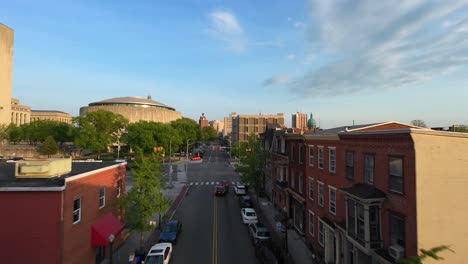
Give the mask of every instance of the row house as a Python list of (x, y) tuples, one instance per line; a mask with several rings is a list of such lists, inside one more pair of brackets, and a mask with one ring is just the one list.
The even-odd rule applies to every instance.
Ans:
[(114, 162), (73, 162), (69, 159), (50, 159), (52, 160), (20, 161), (13, 163), (0, 163), (0, 211), (3, 217), (0, 218), (0, 258), (2, 263), (18, 263), (19, 258), (21, 263), (71, 263), (100, 263), (110, 256), (111, 252), (123, 242), (124, 236), (124, 215), (117, 205), (117, 199), (125, 194), (125, 184), (126, 164)]
[[(428, 249), (440, 245), (450, 245), (455, 252), (459, 252), (468, 247), (468, 205), (464, 202), (468, 197), (465, 189), (468, 183), (466, 172), (468, 168), (468, 134), (434, 131), (394, 122), (361, 126), (344, 127), (321, 131), (312, 135), (304, 135), (307, 149), (306, 175), (305, 179), (307, 188), (306, 207), (307, 207), (306, 238), (314, 250), (327, 263), (369, 263), (388, 264), (395, 263), (401, 257), (417, 255), (420, 248)], [(445, 260), (439, 263), (463, 263), (463, 255), (443, 252)]]

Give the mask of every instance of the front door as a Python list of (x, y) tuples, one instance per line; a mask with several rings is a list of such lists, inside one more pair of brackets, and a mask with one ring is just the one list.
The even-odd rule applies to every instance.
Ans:
[(100, 246), (96, 247), (96, 264), (100, 264), (105, 258), (105, 248), (107, 247), (103, 246)]

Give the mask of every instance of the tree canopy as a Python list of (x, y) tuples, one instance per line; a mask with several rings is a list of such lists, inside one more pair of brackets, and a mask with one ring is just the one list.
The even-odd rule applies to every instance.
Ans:
[(201, 129), (201, 140), (206, 142), (218, 139), (218, 134), (216, 130), (212, 127), (210, 126), (206, 126)]
[(201, 133), (198, 123), (194, 120), (187, 118), (182, 118), (171, 122), (170, 124), (177, 132), (180, 137), (180, 138), (183, 143), (190, 139), (191, 140), (196, 141), (200, 139)]
[(253, 186), (257, 191), (260, 186), (260, 178), (268, 158), (268, 153), (261, 148), (261, 143), (257, 139), (256, 134), (249, 134), (247, 142), (241, 142), (236, 149), (237, 154), (240, 159), (240, 164), (235, 170), (241, 174), (241, 181), (246, 184)]
[(101, 152), (106, 150), (110, 144), (117, 141), (117, 136), (121, 130), (125, 128), (129, 121), (121, 115), (104, 110), (97, 110), (99, 111), (90, 112), (82, 116), (76, 117), (74, 119), (78, 132), (75, 142), (78, 147), (87, 148), (96, 153), (96, 158), (100, 160)]
[(52, 136), (48, 136), (40, 148), (39, 152), (44, 155), (46, 155), (49, 157), (54, 154), (58, 153), (59, 149), (56, 142)]
[(420, 120), (412, 120), (411, 122), (411, 126), (412, 125), (420, 127), (427, 128), (427, 126), (425, 122), (426, 121)]

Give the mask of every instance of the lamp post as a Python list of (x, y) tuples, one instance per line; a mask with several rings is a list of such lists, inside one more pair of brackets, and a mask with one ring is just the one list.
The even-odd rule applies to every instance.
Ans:
[(110, 244), (110, 262), (108, 263), (112, 264), (113, 247), (113, 243), (115, 238), (114, 234), (110, 234), (108, 238), (108, 240)]
[(167, 187), (169, 188), (173, 188), (174, 187), (172, 183), (172, 137), (170, 140), (170, 144), (169, 151), (170, 149), (169, 162), (169, 183)]

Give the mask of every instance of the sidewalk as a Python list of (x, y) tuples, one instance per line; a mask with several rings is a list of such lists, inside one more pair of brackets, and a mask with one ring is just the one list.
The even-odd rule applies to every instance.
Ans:
[[(174, 169), (173, 176), (176, 174), (177, 181), (173, 181), (174, 188), (168, 189), (164, 189), (163, 192), (164, 196), (170, 200), (172, 204), (168, 211), (166, 213), (170, 219), (175, 213), (178, 207), (185, 196), (189, 187), (185, 183), (186, 179), (185, 170), (185, 162), (173, 163)], [(135, 252), (135, 250), (139, 248), (140, 242), (140, 233), (136, 232), (133, 232), (121, 246), (114, 251), (113, 256), (113, 264), (127, 264), (131, 253)], [(153, 244), (157, 243), (160, 231), (155, 227), (153, 230), (145, 234), (143, 238), (143, 246), (147, 251)], [(159, 216), (156, 212), (151, 219), (157, 223), (159, 220)], [(107, 264), (108, 262), (102, 262)]]
[[(305, 238), (298, 235), (296, 231), (292, 229), (287, 229), (288, 245), (288, 252), (293, 262), (288, 262), (286, 263), (302, 264), (306, 264), (315, 263), (312, 257), (312, 253), (306, 245), (305, 242)], [(264, 224), (274, 233), (277, 238), (283, 236), (276, 230), (276, 222), (275, 217), (277, 213), (277, 209), (275, 209), (273, 205), (267, 198), (257, 197), (254, 194), (253, 197), (257, 203), (256, 206), (256, 210), (259, 210), (259, 215)]]

